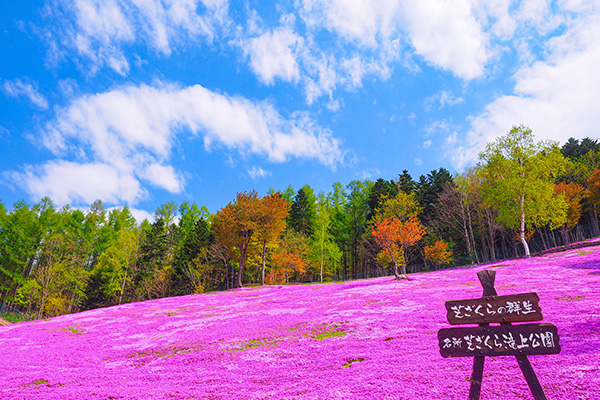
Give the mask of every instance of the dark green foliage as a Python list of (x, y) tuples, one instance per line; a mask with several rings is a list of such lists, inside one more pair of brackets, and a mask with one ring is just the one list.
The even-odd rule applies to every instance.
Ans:
[(288, 226), (295, 230), (295, 231), (309, 237), (313, 236), (314, 222), (316, 215), (316, 198), (311, 189), (307, 184), (298, 191), (290, 209), (289, 215), (287, 219)]
[(413, 193), (416, 189), (416, 183), (406, 169), (402, 171), (402, 172), (398, 177), (397, 184), (398, 190), (399, 190), (407, 194)]
[(445, 168), (441, 168), (438, 170), (432, 170), (429, 174), (420, 176), (419, 180), (416, 184), (416, 199), (421, 207), (421, 211), (419, 216), (420, 220), (427, 225), (431, 224), (435, 217), (435, 209), (439, 201), (438, 198), (446, 183), (454, 184), (450, 173)]
[(561, 153), (567, 158), (574, 160), (579, 158), (583, 156), (592, 150), (596, 151), (600, 150), (600, 143), (597, 139), (585, 138), (581, 140), (582, 141), (573, 138), (569, 138), (567, 142), (563, 145), (561, 149)]
[(375, 215), (377, 210), (386, 199), (392, 198), (398, 194), (398, 185), (392, 181), (387, 181), (381, 178), (379, 178), (373, 185), (370, 191), (368, 198), (368, 211), (366, 217), (367, 220), (371, 220)]
[(204, 218), (200, 218), (195, 223), (191, 230), (187, 231), (182, 229), (180, 244), (173, 265), (173, 273), (169, 293), (173, 295), (182, 295), (191, 293), (194, 289), (192, 284), (187, 277), (186, 273), (186, 269), (189, 265), (200, 253), (202, 249), (207, 248), (214, 242), (214, 236), (210, 226)]
[(153, 284), (153, 277), (163, 268), (169, 266), (171, 260), (169, 259), (171, 248), (169, 247), (171, 226), (167, 226), (165, 220), (159, 217), (150, 225), (150, 229), (143, 232), (140, 242), (139, 253), (136, 265), (136, 275), (134, 280), (136, 289), (136, 299), (143, 300), (153, 298), (154, 293)]
[(347, 230), (349, 238), (350, 253), (346, 256), (346, 260), (353, 273), (361, 269), (361, 246), (363, 234), (367, 226), (369, 209), (369, 200), (374, 185), (369, 182), (364, 183), (359, 181), (352, 181), (346, 186), (349, 192), (344, 211), (347, 215)]

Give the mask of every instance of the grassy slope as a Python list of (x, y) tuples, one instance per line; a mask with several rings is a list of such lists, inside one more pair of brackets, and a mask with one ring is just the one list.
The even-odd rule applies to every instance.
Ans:
[[(444, 300), (480, 297), (482, 291), (475, 274), (486, 267), (497, 270), (496, 287), (500, 295), (536, 291), (539, 295), (545, 321), (558, 325), (562, 350), (560, 354), (529, 357), (549, 399), (598, 399), (600, 393), (600, 247), (592, 247), (523, 260), (504, 262), (471, 268), (415, 274), (410, 282), (382, 278), (333, 284), (253, 288), (136, 303), (32, 322), (0, 327), (0, 399), (185, 399), (189, 398), (236, 399), (463, 399), (467, 398), (472, 358), (443, 359), (438, 352), (437, 331), (447, 326)], [(531, 396), (514, 357), (486, 358), (482, 399), (519, 399)]]

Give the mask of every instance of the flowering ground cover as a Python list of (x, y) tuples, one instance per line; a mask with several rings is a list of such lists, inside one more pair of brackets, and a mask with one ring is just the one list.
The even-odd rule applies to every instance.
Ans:
[[(600, 399), (600, 247), (590, 247), (523, 260), (507, 261), (475, 267), (410, 275), (413, 281), (396, 281), (390, 277), (340, 283), (248, 288), (129, 304), (48, 319), (0, 327), (0, 399), (467, 399), (473, 358), (444, 358), (440, 356), (437, 335), (438, 329), (451, 327), (446, 320), (445, 300), (481, 297), (482, 290), (475, 273), (486, 268), (496, 270), (496, 290), (502, 295), (536, 291), (539, 295), (544, 321), (557, 325), (562, 349), (560, 354), (529, 357), (548, 399)], [(532, 399), (515, 357), (487, 357), (485, 366), (481, 399)]]

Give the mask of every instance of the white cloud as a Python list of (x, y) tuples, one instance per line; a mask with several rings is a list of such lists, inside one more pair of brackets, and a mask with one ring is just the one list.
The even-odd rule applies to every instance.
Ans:
[(184, 183), (182, 179), (178, 175), (172, 166), (166, 166), (156, 163), (152, 163), (146, 167), (145, 173), (142, 174), (143, 177), (153, 184), (166, 190), (172, 193), (179, 193), (182, 191)]
[(125, 87), (101, 94), (85, 96), (73, 101), (71, 105), (58, 111), (56, 119), (48, 124), (43, 135), (43, 143), (61, 159), (35, 168), (31, 167), (25, 174), (15, 175), (33, 196), (43, 193), (49, 194), (59, 202), (89, 202), (99, 198), (112, 203), (124, 202), (136, 205), (146, 194), (141, 182), (145, 181), (173, 193), (182, 192), (184, 185), (182, 177), (169, 163), (177, 134), (184, 132), (202, 136), (206, 144), (248, 154), (263, 156), (274, 162), (284, 162), (294, 157), (316, 160), (334, 168), (342, 159), (339, 141), (326, 130), (320, 127), (305, 113), (296, 113), (286, 120), (269, 103), (254, 103), (246, 99), (218, 94), (198, 85), (182, 88), (172, 85), (153, 86)]
[(514, 93), (502, 96), (488, 105), (483, 113), (473, 118), (471, 130), (465, 138), (457, 142), (457, 148), (452, 150), (453, 166), (460, 169), (472, 164), (477, 160), (478, 152), (484, 149), (485, 144), (509, 131), (512, 126), (523, 124), (531, 128), (537, 139), (550, 139), (564, 142), (570, 137), (585, 137), (595, 135), (600, 122), (600, 115), (597, 109), (597, 95), (600, 91), (600, 76), (597, 72), (597, 65), (600, 65), (600, 15), (593, 15), (579, 20), (567, 29), (563, 35), (554, 38), (546, 43), (547, 59), (521, 68), (514, 76), (515, 82)]
[(19, 79), (17, 79), (13, 81), (5, 81), (3, 85), (4, 92), (9, 96), (14, 98), (25, 97), (32, 103), (38, 107), (44, 110), (48, 108), (48, 102), (46, 98), (37, 90), (37, 83), (24, 82)]
[(528, 24), (536, 28), (540, 33), (545, 34), (557, 28), (563, 21), (563, 17), (559, 14), (553, 14), (551, 11), (551, 5), (549, 0), (525, 0), (521, 2), (520, 7), (517, 13), (517, 20), (520, 25)]
[[(447, 70), (462, 79), (469, 80), (482, 76), (493, 53), (489, 35), (485, 30), (488, 19), (492, 18), (499, 34), (506, 34), (516, 26), (506, 7), (485, 7), (474, 2), (450, 3), (444, 0), (425, 0), (416, 2), (407, 0), (385, 0), (373, 2), (366, 0), (302, 0), (295, 3), (307, 33), (303, 45), (303, 50), (298, 53), (296, 60), (299, 66), (300, 80), (303, 84), (307, 103), (311, 104), (323, 95), (333, 96), (333, 91), (340, 85), (350, 89), (362, 86), (363, 78), (372, 76), (384, 80), (390, 78), (394, 65), (399, 65), (415, 73), (421, 70), (410, 55), (415, 52), (431, 65)], [(314, 39), (323, 36), (324, 32), (334, 36), (332, 46), (329, 40)]]
[(305, 0), (301, 4), (301, 15), (308, 26), (324, 28), (337, 34), (349, 42), (356, 43), (359, 47), (379, 49), (381, 51), (387, 47), (393, 47), (392, 43), (407, 34), (417, 54), (421, 55), (430, 63), (451, 71), (458, 76), (468, 80), (483, 75), (484, 67), (489, 58), (488, 39), (476, 17), (471, 2), (459, 2), (451, 3), (444, 0), (422, 0), (417, 2), (408, 0), (387, 0), (374, 2), (366, 0), (351, 1), (347, 0), (329, 0), (325, 1)]
[(132, 215), (135, 219), (138, 224), (141, 224), (144, 220), (148, 220), (148, 222), (153, 223), (154, 221), (154, 214), (142, 209), (133, 208), (129, 208), (130, 211)]
[(430, 148), (432, 144), (432, 141), (430, 140), (426, 140), (423, 144), (423, 148), (426, 149)]
[(288, 9), (280, 5), (279, 27), (266, 26), (256, 10), (246, 7), (246, 13), (236, 12), (235, 17), (246, 21), (234, 27), (227, 0), (75, 0), (71, 3), (50, 0), (51, 10), (63, 10), (64, 17), (57, 20), (55, 29), (46, 36), (58, 39), (50, 43), (53, 55), (65, 49), (75, 52), (80, 59), (78, 65), (87, 67), (92, 75), (107, 66), (125, 77), (139, 55), (131, 52), (132, 47), (140, 45), (167, 58), (175, 47), (197, 46), (200, 41), (212, 42), (218, 39), (221, 46), (233, 46), (241, 49), (250, 68), (261, 82), (271, 86), (280, 81), (300, 84), (309, 106), (322, 96), (331, 98), (338, 87), (352, 88), (361, 87), (364, 78), (389, 79), (396, 64), (414, 73), (420, 71), (413, 53), (420, 55), (426, 63), (449, 71), (462, 79), (469, 80), (482, 76), (493, 52), (488, 34), (483, 30), (492, 22), (495, 35), (508, 36), (517, 26), (505, 0), (499, 0), (499, 5), (467, 1), (451, 3), (445, 0), (423, 0), (418, 2), (406, 0), (298, 0)]
[(416, 52), (432, 64), (451, 71), (459, 77), (468, 80), (480, 77), (484, 71), (484, 67), (490, 56), (488, 48), (488, 37), (475, 17), (470, 2), (465, 1), (455, 2), (450, 2), (442, 0), (426, 0), (416, 1), (405, 0), (403, 6), (403, 18), (407, 21), (409, 35)]
[(453, 106), (461, 103), (465, 100), (461, 97), (454, 96), (451, 92), (447, 91), (442, 91), (429, 97), (425, 100), (425, 104), (427, 109), (431, 109), (433, 105), (437, 104), (438, 110), (447, 106)]
[(263, 168), (255, 166), (251, 167), (253, 168), (246, 169), (248, 174), (251, 178), (256, 180), (256, 179), (265, 177), (271, 175), (271, 172), (263, 169)]
[[(129, 73), (130, 63), (127, 47), (135, 43), (140, 43), (163, 55), (170, 55), (174, 45), (188, 43), (191, 38), (193, 43), (200, 37), (210, 42), (216, 38), (220, 29), (227, 29), (230, 23), (228, 16), (228, 0), (75, 0), (71, 2), (62, 2), (58, 0), (51, 0), (49, 14), (60, 17), (55, 26), (47, 37), (57, 38), (62, 47), (74, 50), (82, 57), (92, 73), (107, 65), (121, 75)], [(56, 42), (51, 42), (51, 48), (57, 48)]]
[(367, 0), (331, 0), (325, 1), (303, 0), (301, 11), (304, 20), (310, 25), (323, 26), (332, 31), (336, 32), (347, 40), (357, 42), (363, 46), (375, 47), (380, 38), (388, 39), (393, 33), (397, 24), (397, 17), (401, 6), (397, 0), (384, 0), (375, 2)]
[(341, 66), (353, 87), (358, 87), (362, 86), (362, 80), (365, 75), (367, 71), (365, 67), (364, 62), (359, 56), (356, 55), (351, 58), (346, 59), (342, 60)]
[(509, 40), (513, 35), (517, 27), (517, 23), (511, 14), (510, 11), (513, 1), (511, 0), (496, 0), (492, 1), (473, 2), (473, 4), (478, 20), (482, 21), (482, 25), (489, 25), (494, 36), (495, 36), (502, 40)]
[(130, 203), (135, 203), (146, 197), (147, 193), (130, 171), (120, 170), (114, 166), (97, 162), (87, 163), (82, 163), (59, 160), (49, 162), (41, 166), (28, 165), (23, 173), (12, 173), (10, 178), (23, 185), (32, 198), (38, 199), (48, 195), (56, 204), (90, 204), (99, 199), (109, 203), (119, 203), (123, 201)]
[(414, 161), (415, 166), (419, 166), (423, 164), (423, 162), (421, 158), (415, 158)]
[(596, 0), (560, 0), (557, 2), (560, 6), (560, 7), (566, 11), (578, 13), (591, 13), (600, 11), (600, 1)]
[(300, 76), (299, 67), (296, 61), (296, 47), (302, 45), (302, 39), (295, 34), (288, 28), (280, 28), (273, 31), (265, 33), (258, 37), (251, 39), (248, 45), (244, 46), (246, 54), (250, 55), (250, 63), (253, 70), (263, 82), (269, 85), (274, 83), (275, 78), (279, 78), (284, 81), (291, 82), (297, 82)]

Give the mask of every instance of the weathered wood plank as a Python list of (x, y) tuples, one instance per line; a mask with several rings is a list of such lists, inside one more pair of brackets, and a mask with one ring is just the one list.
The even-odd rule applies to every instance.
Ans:
[(446, 301), (445, 305), (447, 310), (447, 318), (450, 324), (454, 325), (465, 324), (498, 323), (513, 322), (524, 322), (539, 321), (543, 319), (542, 311), (539, 305), (539, 296), (533, 292), (502, 296), (485, 296), (481, 298), (458, 300), (452, 300)]
[(483, 296), (497, 295), (496, 289), (494, 287), (495, 281), (496, 271), (492, 270), (484, 270), (477, 273), (478, 277), (483, 288)]
[(515, 356), (526, 380), (535, 400), (548, 400), (539, 381), (527, 356)]
[(443, 357), (459, 357), (490, 356), (556, 354), (560, 352), (559, 338), (556, 325), (544, 323), (533, 324), (490, 326), (441, 329), (438, 334), (440, 353)]
[(479, 400), (481, 390), (483, 374), (485, 359), (485, 357), (474, 356), (473, 370), (471, 380), (469, 395), (469, 400)]

